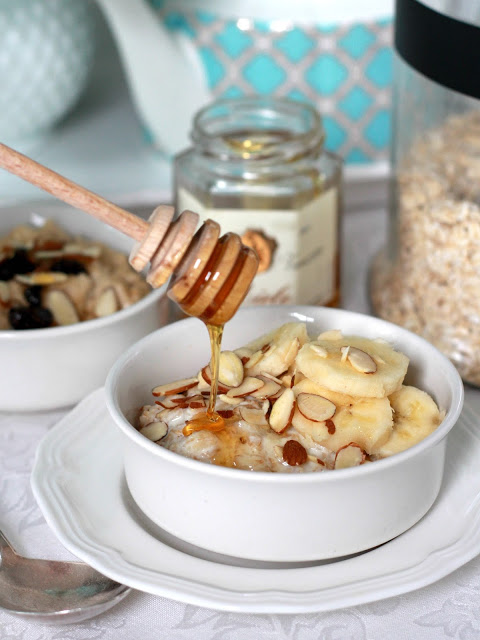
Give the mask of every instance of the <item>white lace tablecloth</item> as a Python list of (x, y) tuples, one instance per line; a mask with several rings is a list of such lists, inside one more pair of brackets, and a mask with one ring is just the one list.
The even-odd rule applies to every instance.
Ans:
[[(205, 609), (135, 591), (113, 609), (89, 621), (68, 625), (47, 625), (25, 620), (0, 611), (0, 640), (157, 640), (162, 637), (168, 640), (436, 640), (442, 639), (471, 640), (480, 639), (480, 556), (448, 576), (429, 586), (408, 594), (364, 605), (326, 613), (290, 615), (259, 615), (228, 613)], [(60, 544), (46, 524), (33, 496), (30, 486), (30, 477), (36, 446), (45, 434), (66, 412), (57, 411), (38, 414), (22, 414), (0, 413), (0, 522), (4, 531), (20, 553), (40, 557), (70, 559), (70, 555)], [(371, 258), (384, 240), (385, 212), (353, 213), (345, 219), (343, 283), (344, 307), (363, 312), (368, 311), (366, 292), (368, 266)], [(467, 405), (480, 414), (480, 392), (468, 388), (466, 395)], [(4, 369), (2, 375), (9, 375)]]

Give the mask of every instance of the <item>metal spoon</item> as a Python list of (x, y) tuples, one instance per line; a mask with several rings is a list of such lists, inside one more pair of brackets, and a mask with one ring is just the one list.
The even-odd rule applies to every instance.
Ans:
[(127, 587), (108, 578), (82, 562), (53, 561), (27, 558), (18, 555), (0, 530), (0, 607), (14, 614), (33, 618), (45, 622), (79, 622), (93, 617), (105, 611), (121, 601), (131, 590)]

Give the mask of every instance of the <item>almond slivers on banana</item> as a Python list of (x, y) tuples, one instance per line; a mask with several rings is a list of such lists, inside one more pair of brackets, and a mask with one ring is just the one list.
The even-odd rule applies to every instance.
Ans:
[[(154, 387), (155, 404), (164, 410), (156, 413), (150, 404), (142, 408), (138, 429), (158, 444), (185, 456), (206, 462), (250, 470), (282, 472), (314, 472), (358, 466), (402, 451), (428, 436), (442, 421), (443, 415), (431, 397), (422, 390), (403, 384), (409, 363), (408, 358), (385, 341), (345, 335), (337, 329), (325, 331), (311, 341), (305, 323), (290, 322), (233, 351), (223, 351), (220, 357), (220, 376), (216, 410), (229, 420), (222, 432), (196, 431), (185, 437), (183, 428), (201, 406), (207, 405), (211, 381), (210, 367), (207, 363), (194, 377)], [(303, 454), (293, 457), (283, 455), (292, 443)], [(162, 422), (158, 431), (150, 424), (156, 421)]]
[[(321, 336), (315, 341), (306, 343), (299, 351), (296, 359), (297, 369), (313, 382), (337, 392), (354, 396), (377, 398), (387, 397), (400, 388), (406, 373), (409, 362), (408, 358), (388, 344), (357, 336), (346, 336), (339, 333), (329, 335), (327, 340)], [(318, 347), (327, 352), (327, 357), (318, 357)]]

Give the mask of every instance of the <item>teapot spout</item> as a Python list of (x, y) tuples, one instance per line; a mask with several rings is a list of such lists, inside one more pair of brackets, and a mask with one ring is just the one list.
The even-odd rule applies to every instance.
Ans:
[(97, 0), (115, 39), (123, 65), (134, 104), (139, 116), (152, 138), (155, 146), (171, 156), (189, 145), (188, 135), (193, 115), (211, 99), (201, 61), (189, 39), (183, 34), (170, 34), (153, 8), (144, 0)]

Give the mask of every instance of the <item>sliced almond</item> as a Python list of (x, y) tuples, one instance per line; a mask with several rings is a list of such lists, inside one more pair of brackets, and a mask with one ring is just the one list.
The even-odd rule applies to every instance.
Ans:
[(366, 456), (365, 451), (357, 444), (352, 442), (342, 447), (336, 452), (334, 467), (336, 469), (348, 468), (361, 465), (365, 462)]
[[(203, 367), (200, 373), (203, 379), (208, 386), (211, 387), (212, 375), (210, 365), (206, 365), (208, 366)], [(230, 389), (230, 387), (224, 384), (219, 381), (217, 386), (218, 392), (223, 393), (227, 393)], [(243, 364), (242, 367), (243, 369)]]
[(317, 340), (322, 341), (322, 340), (333, 341), (340, 340), (343, 336), (341, 331), (339, 330), (328, 330), (318, 335)]
[(290, 364), (294, 362), (300, 348), (300, 342), (298, 338), (294, 338), (291, 343), (288, 349), (285, 353), (283, 357), (286, 365), (284, 371), (290, 366)]
[(59, 272), (36, 272), (29, 274), (18, 274), (15, 276), (15, 280), (23, 284), (31, 286), (32, 285), (48, 285), (61, 283), (66, 281), (68, 277), (66, 274)]
[[(282, 379), (279, 378), (269, 373), (265, 372), (266, 373), (262, 373), (261, 376), (262, 378), (266, 378), (275, 382), (280, 385), (282, 385), (283, 384)], [(288, 385), (283, 385), (286, 386)]]
[(307, 377), (302, 373), (300, 371), (296, 371), (293, 377), (292, 384), (291, 386), (293, 387)]
[(182, 402), (186, 400), (184, 395), (174, 394), (174, 395), (162, 398), (162, 400), (156, 400), (155, 403), (162, 407), (166, 409), (170, 409), (175, 408), (178, 404), (178, 402)]
[(276, 395), (279, 391), (283, 389), (283, 385), (272, 380), (263, 375), (258, 377), (263, 380), (264, 384), (260, 389), (251, 393), (252, 396), (258, 398), (265, 399)]
[(34, 242), (33, 238), (31, 239), (22, 238), (22, 239), (13, 240), (8, 243), (13, 250), (18, 249), (31, 250), (34, 246)]
[(259, 361), (263, 358), (264, 353), (260, 350), (252, 354), (249, 358), (248, 362), (244, 365), (248, 373), (248, 369), (252, 368), (257, 365)]
[(271, 428), (277, 433), (281, 433), (290, 425), (295, 409), (295, 396), (293, 390), (286, 388), (275, 402), (269, 416), (269, 423)]
[(342, 352), (341, 361), (342, 363), (346, 361), (347, 359), (350, 348), (350, 346), (343, 346), (345, 347), (341, 347), (341, 354)]
[(34, 260), (50, 259), (59, 258), (65, 255), (62, 249), (53, 249), (51, 250), (40, 250), (36, 251), (33, 255)]
[(170, 395), (182, 393), (188, 389), (195, 387), (199, 383), (196, 377), (192, 378), (188, 378), (169, 383), (155, 387), (152, 391), (152, 395), (156, 397), (163, 396), (170, 396)]
[(211, 385), (211, 379), (212, 377), (210, 367), (209, 365), (205, 366), (201, 370), (200, 374), (205, 383), (209, 386)]
[(186, 402), (187, 402), (189, 407), (193, 409), (196, 409), (205, 408), (206, 404), (205, 402), (205, 398), (200, 394), (196, 395), (194, 395), (186, 398)]
[(208, 391), (209, 393), (210, 387), (210, 383), (206, 381), (206, 380), (203, 375), (203, 370), (204, 369), (200, 370), (197, 376), (198, 384), (198, 390), (201, 391)]
[(371, 356), (366, 352), (355, 347), (349, 347), (347, 359), (353, 367), (357, 371), (368, 374), (375, 373), (377, 370), (377, 366), (375, 362)]
[(235, 406), (241, 403), (242, 402), (242, 398), (241, 397), (237, 398), (231, 397), (225, 394), (221, 394), (218, 396), (219, 400), (220, 400), (228, 404)]
[(317, 442), (321, 442), (328, 437), (328, 430), (326, 426), (326, 423), (313, 421), (307, 418), (299, 411), (298, 406), (296, 406), (292, 419), (292, 426), (301, 434), (312, 437)]
[(293, 385), (294, 376), (289, 374), (286, 374), (282, 376), (281, 380), (281, 384), (287, 388), (291, 388)]
[(166, 423), (162, 421), (157, 422), (153, 422), (146, 425), (139, 430), (140, 434), (146, 437), (150, 440), (155, 442), (159, 441), (167, 435), (168, 431), (168, 427)]
[(76, 309), (70, 297), (63, 291), (55, 289), (50, 289), (45, 296), (45, 305), (52, 313), (56, 323), (61, 326), (65, 326), (77, 323), (80, 319)]
[(336, 430), (336, 428), (335, 424), (331, 419), (327, 419), (325, 422), (325, 425), (327, 429), (329, 435), (331, 435), (335, 434)]
[(100, 256), (101, 252), (101, 247), (98, 245), (88, 245), (88, 246), (72, 243), (66, 243), (63, 248), (63, 253), (66, 255), (78, 255), (87, 257), (92, 258), (96, 258)]
[(118, 303), (119, 308), (122, 309), (127, 307), (131, 305), (135, 301), (132, 296), (129, 292), (125, 283), (121, 282), (115, 282), (112, 286), (116, 295)]
[(235, 353), (231, 351), (221, 351), (219, 359), (219, 372), (218, 376), (219, 382), (230, 387), (237, 387), (242, 383), (244, 376), (244, 367), (240, 357)]
[(320, 357), (324, 358), (328, 358), (328, 353), (326, 349), (325, 349), (319, 345), (314, 344), (310, 344), (310, 348), (314, 353)]
[(298, 441), (294, 440), (288, 440), (285, 444), (283, 448), (283, 458), (286, 463), (291, 466), (299, 466), (305, 463), (308, 459), (308, 455), (306, 449)]
[(252, 355), (253, 354), (252, 350), (247, 348), (248, 347), (240, 347), (242, 348), (235, 349), (234, 352), (240, 359), (246, 358), (249, 359)]
[(37, 237), (32, 247), (37, 251), (46, 250), (52, 251), (51, 250), (57, 251), (62, 250), (65, 243), (62, 239), (49, 239)]
[(179, 396), (173, 399), (171, 399), (172, 404), (175, 406), (182, 405), (180, 404), (185, 404), (187, 401), (187, 399), (185, 395), (181, 394)]
[(116, 293), (113, 287), (108, 287), (101, 293), (95, 305), (94, 312), (97, 317), (102, 317), (110, 315), (115, 312), (119, 310), (120, 307)]
[(227, 396), (232, 397), (244, 397), (251, 394), (259, 389), (264, 386), (264, 381), (254, 377), (249, 377), (247, 376), (239, 386), (235, 388), (231, 389), (227, 392)]
[(35, 251), (33, 256), (35, 260), (60, 258), (66, 256), (70, 257), (75, 256), (91, 258), (96, 258), (100, 256), (101, 252), (101, 247), (98, 245), (87, 246), (73, 243), (68, 243), (63, 246), (55, 248), (41, 248)]
[(309, 393), (300, 393), (297, 397), (297, 407), (301, 414), (306, 418), (315, 422), (322, 422), (332, 418), (335, 414), (336, 410), (336, 405), (328, 399), (318, 395)]
[(186, 405), (187, 406), (192, 409), (205, 409), (205, 403), (203, 402), (190, 400)]
[(262, 409), (255, 409), (243, 406), (240, 406), (239, 409), (240, 415), (242, 419), (249, 424), (256, 426), (263, 426), (268, 427), (268, 422)]
[(281, 386), (278, 391), (274, 394), (269, 396), (268, 399), (270, 401), (273, 403), (274, 402), (282, 395), (284, 388), (285, 387)]
[(200, 393), (194, 393), (199, 390), (195, 389), (197, 388), (193, 388), (189, 390), (188, 389), (185, 400), (189, 402), (194, 401), (200, 401), (205, 402), (205, 400), (204, 396)]
[(229, 409), (222, 409), (217, 411), (217, 414), (221, 416), (221, 417), (225, 419), (229, 419), (233, 417), (234, 415), (234, 411)]

